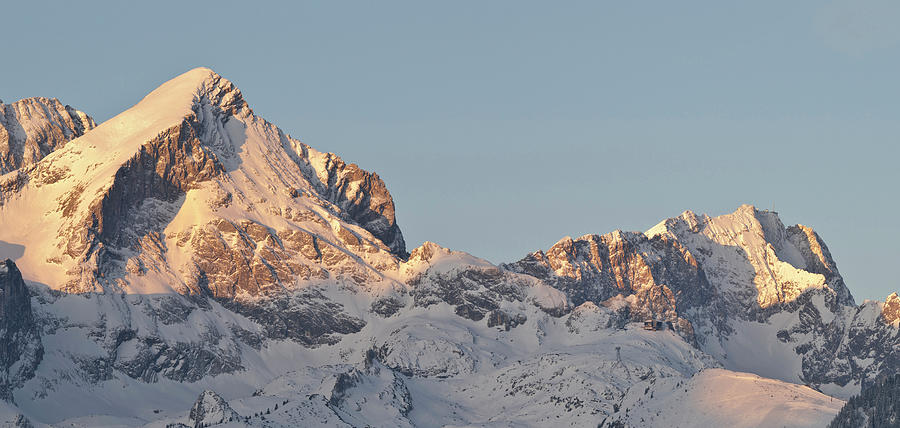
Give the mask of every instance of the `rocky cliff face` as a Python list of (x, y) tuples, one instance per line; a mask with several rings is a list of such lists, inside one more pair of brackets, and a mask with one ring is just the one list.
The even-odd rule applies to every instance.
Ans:
[(393, 201), (384, 183), (377, 174), (364, 171), (354, 164), (347, 164), (337, 156), (331, 153), (323, 154), (312, 152), (308, 146), (302, 145), (301, 149), (305, 159), (309, 159), (321, 186), (320, 192), (325, 199), (337, 205), (355, 222), (374, 235), (394, 253), (401, 257), (406, 255), (405, 242), (396, 221)]
[(691, 324), (682, 318), (682, 314), (697, 312), (708, 313), (717, 322), (715, 306), (721, 304), (717, 299), (717, 290), (709, 283), (704, 272), (691, 252), (674, 239), (662, 236), (649, 237), (641, 233), (617, 231), (603, 236), (587, 235), (577, 239), (565, 238), (545, 252), (541, 251), (530, 254), (518, 262), (503, 266), (508, 269), (534, 276), (562, 291), (577, 305), (587, 302), (599, 304), (615, 298), (628, 297), (628, 318), (634, 321), (649, 319), (663, 319), (675, 322), (689, 340), (694, 340)]
[(12, 400), (13, 390), (19, 387), (26, 381), (34, 376), (34, 372), (43, 357), (43, 347), (38, 326), (32, 311), (31, 300), (28, 290), (16, 265), (10, 260), (0, 261), (0, 399)]
[(82, 135), (96, 126), (92, 118), (84, 113), (62, 103), (54, 98), (35, 97), (17, 101), (11, 104), (0, 103), (0, 175), (35, 164), (47, 155), (69, 141)]

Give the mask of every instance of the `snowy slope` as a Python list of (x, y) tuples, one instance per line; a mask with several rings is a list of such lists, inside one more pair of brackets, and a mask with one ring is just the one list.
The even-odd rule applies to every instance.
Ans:
[[(318, 349), (297, 354), (307, 364), (265, 381), (263, 377), (255, 379), (263, 384), (255, 390), (226, 390), (227, 381), (214, 388), (229, 400), (229, 407), (254, 426), (288, 426), (307, 425), (338, 426), (341, 422), (356, 426), (443, 426), (447, 424), (489, 426), (541, 426), (552, 420), (569, 427), (598, 422), (617, 405), (630, 386), (641, 379), (683, 378), (716, 363), (670, 332), (645, 332), (639, 329), (602, 332), (571, 331), (573, 325), (581, 325), (583, 321), (542, 317), (531, 311), (530, 321), (510, 331), (478, 325), (457, 317), (449, 307), (444, 306), (427, 311), (421, 310), (368, 325), (360, 334), (350, 335), (332, 350)], [(382, 356), (398, 350), (366, 349), (371, 336), (390, 337), (394, 331), (408, 332), (428, 342), (406, 352), (415, 353), (420, 368), (438, 366), (450, 345), (471, 370), (444, 370), (436, 374), (404, 374), (408, 361)], [(187, 402), (152, 414), (148, 407), (144, 415), (134, 418), (155, 427), (173, 423), (192, 424)], [(79, 416), (55, 422), (61, 425), (87, 426), (100, 419)], [(119, 421), (137, 409), (117, 409)], [(458, 361), (448, 360), (452, 367), (459, 367)]]
[(614, 418), (632, 427), (733, 427), (737, 428), (766, 427), (824, 427), (831, 421), (843, 405), (844, 401), (827, 396), (808, 387), (760, 377), (756, 375), (719, 369), (707, 369), (687, 378), (652, 381), (636, 384), (626, 396), (618, 413)]

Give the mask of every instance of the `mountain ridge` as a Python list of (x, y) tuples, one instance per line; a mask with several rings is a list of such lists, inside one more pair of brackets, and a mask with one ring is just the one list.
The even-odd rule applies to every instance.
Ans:
[[(811, 386), (829, 394), (847, 398), (869, 381), (898, 370), (898, 297), (857, 305), (822, 238), (806, 225), (784, 226), (776, 213), (746, 205), (716, 218), (687, 211), (647, 230), (563, 238), (549, 248), (500, 265), (429, 242), (407, 252), (390, 193), (380, 177), (294, 139), (256, 115), (233, 84), (205, 67), (169, 80), (132, 107), (39, 160), (4, 176), (0, 186), (0, 242), (25, 248), (15, 263), (25, 276), (44, 358), (11, 392), (23, 413), (46, 424), (100, 415), (191, 424), (198, 419), (185, 413), (192, 403), (211, 403), (230, 419), (271, 412), (273, 404), (296, 400), (290, 409), (301, 419), (279, 419), (285, 426), (316, 418), (353, 424), (376, 419), (383, 425), (430, 425), (420, 409), (433, 408), (446, 424), (517, 423), (539, 425), (559, 416), (573, 425), (630, 420), (618, 412), (637, 404), (636, 385), (665, 392), (704, 369), (723, 368)], [(501, 390), (505, 411), (495, 418), (477, 397), (494, 397)], [(648, 318), (673, 322), (670, 330), (647, 332), (635, 326)], [(124, 407), (144, 394), (162, 409)], [(69, 405), (74, 389), (89, 384), (93, 392)], [(469, 409), (470, 416), (452, 415), (453, 409)], [(381, 397), (377, 403), (366, 402), (367, 393)], [(432, 389), (452, 399), (438, 399)]]

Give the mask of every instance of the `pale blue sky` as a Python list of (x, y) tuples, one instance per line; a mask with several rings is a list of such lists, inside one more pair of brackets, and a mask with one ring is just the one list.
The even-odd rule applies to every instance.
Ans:
[(3, 5), (1, 21), (5, 40), (0, 71), (0, 98), (7, 102), (30, 96), (57, 97), (103, 121), (128, 107), (162, 82), (195, 66), (209, 66), (238, 85), (255, 111), (303, 141), (381, 174), (395, 198), (399, 222), (411, 249), (426, 239), (498, 262), (517, 260), (530, 251), (547, 248), (563, 236), (647, 228), (686, 209), (716, 215), (732, 211), (743, 202), (779, 211), (785, 224), (802, 223), (814, 227), (827, 242), (857, 300), (882, 297), (900, 288), (894, 267), (900, 262), (898, 101), (900, 97), (900, 2), (870, 0), (837, 2), (418, 2), (142, 2), (17, 2)]

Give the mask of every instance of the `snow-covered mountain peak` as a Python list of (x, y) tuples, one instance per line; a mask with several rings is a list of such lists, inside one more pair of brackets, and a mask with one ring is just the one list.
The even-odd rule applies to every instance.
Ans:
[(141, 106), (142, 113), (148, 113), (154, 111), (173, 114), (180, 113), (187, 113), (183, 110), (179, 111), (172, 107), (189, 106), (204, 100), (223, 109), (230, 114), (235, 114), (248, 107), (244, 100), (241, 92), (233, 83), (206, 67), (198, 67), (182, 74), (164, 83), (141, 100), (136, 107)]
[[(162, 84), (129, 109), (101, 124), (92, 135), (78, 141), (78, 147), (74, 147), (69, 151), (79, 155), (90, 154), (93, 161), (124, 161), (114, 155), (129, 156), (143, 144), (196, 114), (201, 103), (217, 107), (223, 112), (229, 114), (252, 114), (238, 89), (230, 82), (207, 68), (197, 68), (180, 75)], [(65, 157), (67, 153), (59, 153), (54, 156)], [(89, 153), (84, 152), (89, 149), (94, 149)]]
[[(877, 302), (856, 306), (826, 245), (814, 230), (804, 225), (785, 227), (776, 213), (745, 204), (731, 213), (714, 217), (689, 211), (663, 221), (644, 233), (621, 232), (562, 239), (547, 250), (532, 253), (504, 268), (535, 277), (566, 294), (574, 306), (589, 302), (608, 308), (616, 308), (612, 319), (642, 321), (648, 318), (672, 321), (676, 331), (703, 350), (718, 357), (731, 369), (749, 371), (793, 382), (803, 380), (837, 384), (843, 397), (863, 379), (891, 367), (891, 349), (900, 315), (900, 299), (889, 297), (885, 303)], [(853, 361), (860, 343), (873, 350), (874, 360)], [(760, 344), (772, 338), (775, 343)], [(775, 360), (787, 362), (772, 365)]]
[(199, 67), (182, 74), (170, 80), (148, 95), (144, 100), (151, 99), (167, 104), (174, 103), (176, 99), (190, 95), (193, 104), (208, 103), (212, 106), (217, 107), (227, 114), (244, 116), (254, 114), (244, 100), (241, 92), (233, 83), (206, 67)]
[[(197, 68), (167, 81), (130, 108), (32, 166), (0, 181), (0, 218), (7, 227), (0, 231), (0, 240), (26, 247), (19, 263), (32, 279), (66, 291), (116, 290), (137, 293), (205, 293), (229, 298), (242, 294), (255, 295), (331, 277), (317, 265), (324, 256), (335, 271), (359, 283), (384, 276), (379, 272), (396, 268), (399, 257), (405, 256), (405, 244), (395, 218), (393, 200), (379, 176), (293, 139), (272, 124), (254, 115), (238, 89), (230, 82), (207, 68)], [(40, 216), (24, 216), (20, 213), (44, 213)]]
[[(825, 244), (812, 229), (801, 225), (785, 227), (776, 212), (756, 209), (753, 205), (744, 204), (732, 213), (713, 217), (705, 215), (699, 216), (687, 211), (678, 217), (667, 219), (647, 231), (645, 235), (651, 238), (663, 236), (681, 243), (697, 258), (706, 265), (706, 275), (721, 291), (734, 293), (745, 298), (754, 297), (760, 307), (764, 308), (780, 302), (792, 301), (808, 289), (829, 289), (836, 293), (839, 301), (852, 304), (852, 297), (847, 289)], [(753, 284), (753, 288), (748, 289), (744, 286)]]
[(56, 98), (33, 97), (20, 100), (8, 105), (0, 102), (0, 175), (34, 164), (69, 141), (82, 135), (96, 126), (92, 118), (85, 113), (63, 104)]

